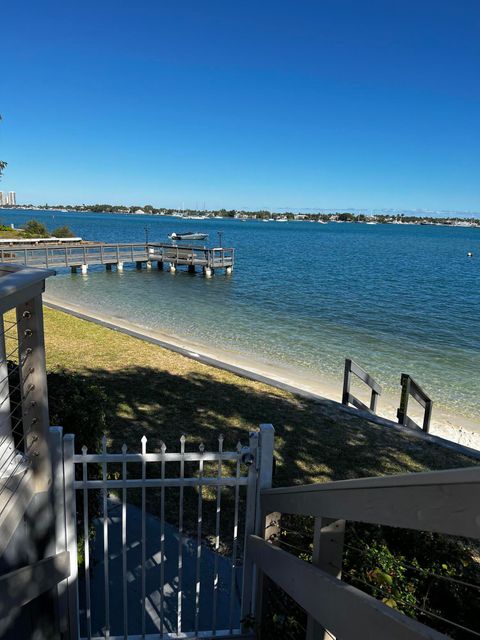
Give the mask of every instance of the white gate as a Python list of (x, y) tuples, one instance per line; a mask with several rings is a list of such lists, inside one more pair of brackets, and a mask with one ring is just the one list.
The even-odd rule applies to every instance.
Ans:
[(274, 433), (272, 425), (261, 425), (259, 432), (250, 433), (248, 445), (238, 444), (235, 451), (224, 451), (224, 436), (218, 437), (218, 451), (207, 452), (202, 444), (193, 451), (184, 435), (180, 440), (180, 452), (171, 453), (163, 442), (157, 452), (147, 452), (147, 438), (142, 438), (139, 453), (129, 452), (124, 444), (120, 453), (108, 453), (105, 438), (101, 453), (74, 453), (74, 435), (62, 435), (62, 428), (51, 428), (54, 474), (54, 496), (57, 514), (57, 549), (70, 551), (71, 576), (59, 586), (60, 622), (64, 637), (74, 640), (81, 638), (140, 639), (233, 637), (251, 631), (254, 609), (255, 580), (253, 566), (244, 552), (248, 535), (259, 532), (259, 489), (271, 486)]

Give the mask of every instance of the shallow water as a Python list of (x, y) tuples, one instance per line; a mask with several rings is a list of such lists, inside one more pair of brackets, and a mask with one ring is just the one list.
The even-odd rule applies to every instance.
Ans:
[[(3, 222), (19, 225), (34, 216), (51, 228), (65, 224), (85, 239), (115, 242), (144, 241), (146, 225), (150, 241), (166, 241), (168, 232), (191, 230), (209, 232), (211, 244), (218, 245), (217, 231), (223, 232), (223, 245), (236, 247), (236, 269), (230, 278), (218, 272), (212, 279), (180, 272), (136, 271), (133, 265), (121, 274), (91, 267), (87, 277), (64, 271), (48, 281), (46, 290), (57, 298), (147, 327), (266, 360), (291, 365), (299, 371), (330, 378), (341, 378), (345, 356), (353, 358), (379, 380), (386, 390), (398, 393), (401, 372), (412, 374), (441, 408), (477, 418), (480, 362), (480, 229), (401, 225), (383, 225), (243, 222), (235, 220), (210, 220), (196, 221), (165, 217), (58, 213), (27, 213), (4, 211), (0, 214)], [(474, 251), (474, 258), (466, 258), (467, 251)]]

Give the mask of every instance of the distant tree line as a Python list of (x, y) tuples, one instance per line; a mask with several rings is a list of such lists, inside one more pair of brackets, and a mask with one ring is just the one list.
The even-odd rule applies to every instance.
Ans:
[(409, 223), (452, 224), (465, 222), (480, 226), (480, 219), (472, 217), (468, 218), (456, 216), (444, 216), (440, 217), (412, 215), (402, 213), (394, 214), (355, 214), (351, 212), (339, 212), (302, 214), (290, 212), (276, 212), (264, 209), (252, 211), (233, 209), (228, 210), (224, 208), (215, 210), (182, 209), (182, 211), (172, 208), (156, 208), (149, 204), (129, 206), (122, 205), (100, 204), (65, 205), (61, 204), (53, 205), (46, 204), (41, 206), (25, 205), (30, 208), (53, 210), (63, 210), (75, 212), (114, 213), (134, 214), (138, 212), (154, 215), (173, 215), (202, 216), (230, 218), (259, 219), (269, 219), (306, 220), (327, 222), (334, 221), (353, 223), (364, 223), (373, 221), (379, 224), (400, 223)]

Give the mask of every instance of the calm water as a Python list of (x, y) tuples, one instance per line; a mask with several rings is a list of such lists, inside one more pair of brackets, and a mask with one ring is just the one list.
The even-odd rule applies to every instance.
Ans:
[[(185, 221), (162, 217), (55, 213), (34, 213), (51, 228), (65, 224), (85, 239), (121, 242), (144, 241), (146, 225), (150, 240), (166, 241), (167, 232), (187, 230), (208, 231), (215, 245), (218, 231), (223, 232), (224, 246), (234, 246), (237, 251), (236, 270), (231, 278), (220, 273), (211, 279), (179, 272), (174, 276), (168, 272), (127, 270), (122, 274), (92, 268), (88, 277), (63, 272), (48, 281), (46, 290), (59, 298), (151, 328), (271, 361), (290, 365), (301, 371), (337, 379), (342, 375), (344, 357), (353, 357), (389, 389), (398, 394), (400, 372), (410, 372), (437, 401), (437, 405), (472, 417), (478, 415), (478, 378), (480, 370), (480, 229), (419, 226), (247, 222), (232, 220)], [(33, 213), (1, 212), (2, 222), (20, 224), (33, 217)], [(474, 251), (474, 258), (466, 258), (467, 251)]]

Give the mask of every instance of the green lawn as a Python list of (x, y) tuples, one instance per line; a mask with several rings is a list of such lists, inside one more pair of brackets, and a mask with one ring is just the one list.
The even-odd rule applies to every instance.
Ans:
[(239, 440), (246, 445), (249, 432), (263, 422), (271, 423), (275, 426), (277, 467), (274, 484), (281, 485), (467, 466), (474, 464), (471, 459), (438, 446), (425, 443), (413, 436), (388, 429), (341, 410), (336, 403), (307, 400), (275, 388), (205, 365), (149, 343), (54, 310), (45, 309), (47, 363), (48, 369), (63, 368), (88, 376), (104, 389), (109, 399), (108, 414), (108, 434), (112, 449), (119, 450), (124, 441), (132, 452), (140, 449), (140, 438), (145, 434), (148, 439), (148, 450), (155, 450), (163, 439), (171, 451), (178, 450), (180, 435), (187, 435), (187, 449), (196, 448), (202, 440), (207, 448), (216, 447), (218, 434), (225, 434), (224, 448), (231, 450)]

